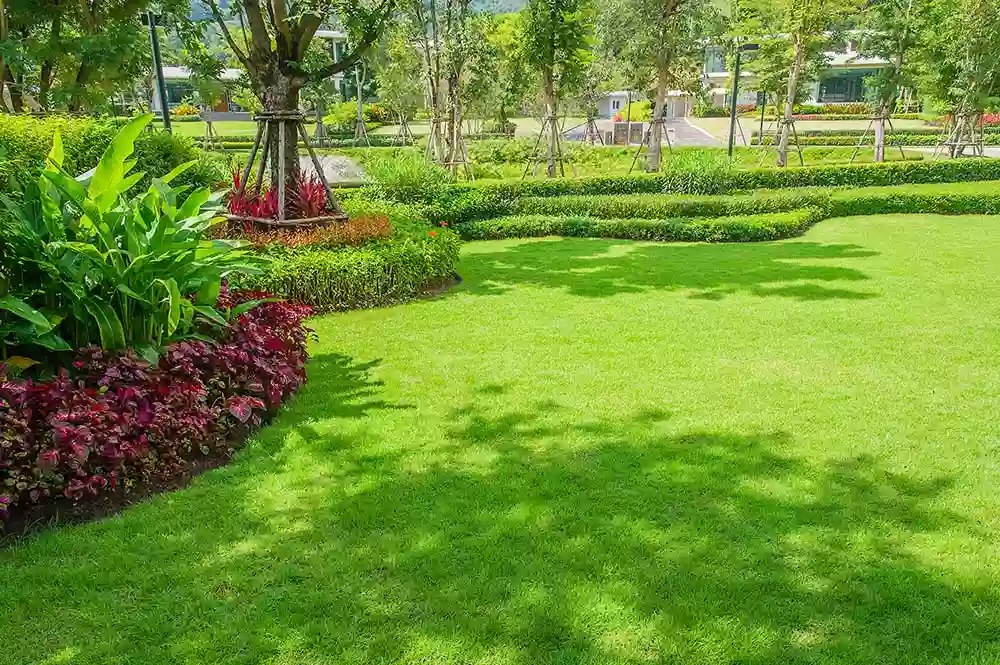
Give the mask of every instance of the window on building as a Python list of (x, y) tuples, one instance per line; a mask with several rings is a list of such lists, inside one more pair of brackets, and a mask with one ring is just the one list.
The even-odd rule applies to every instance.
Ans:
[(875, 74), (877, 70), (855, 70), (830, 73), (820, 81), (818, 103), (837, 103), (860, 102), (865, 100), (866, 94), (865, 79)]
[(727, 72), (725, 50), (720, 47), (707, 47), (705, 54), (705, 74), (722, 73)]
[(620, 110), (621, 106), (621, 101), (619, 100), (613, 100), (611, 106), (612, 110)]

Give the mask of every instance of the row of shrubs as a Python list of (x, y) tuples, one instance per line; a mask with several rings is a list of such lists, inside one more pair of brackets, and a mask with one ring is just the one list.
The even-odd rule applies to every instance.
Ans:
[(949, 184), (881, 187), (837, 190), (812, 189), (768, 192), (742, 196), (681, 197), (668, 195), (584, 196), (522, 199), (515, 207), (515, 214), (463, 224), (459, 229), (467, 239), (487, 239), (563, 235), (651, 240), (673, 240), (719, 242), (744, 242), (776, 239), (797, 235), (818, 221), (832, 217), (880, 214), (926, 213), (949, 214), (1000, 214), (1000, 180), (959, 186)]
[[(131, 353), (109, 354), (93, 347), (78, 351), (71, 364), (50, 379), (27, 381), (8, 375), (9, 367), (0, 362), (0, 529), (4, 521), (39, 506), (87, 502), (107, 493), (125, 494), (140, 484), (156, 486), (184, 476), (198, 459), (228, 456), (253, 428), (275, 412), (304, 382), (309, 330), (303, 325), (310, 308), (274, 302), (260, 305), (240, 316), (218, 342), (184, 341), (170, 345), (155, 363)], [(263, 294), (223, 294), (223, 307), (233, 307)]]
[[(366, 142), (360, 142), (351, 135), (334, 135), (328, 138), (320, 140), (310, 138), (310, 142), (314, 147), (333, 148), (368, 147), (390, 147), (411, 146), (415, 143), (410, 139), (401, 139), (392, 135), (370, 135)], [(226, 150), (242, 151), (251, 149), (255, 137), (248, 135), (223, 135), (214, 138), (210, 141), (206, 141), (204, 137), (195, 137), (192, 142), (199, 147), (221, 147)], [(304, 143), (299, 142), (299, 147), (305, 149)]]
[(899, 212), (994, 213), (1000, 200), (1000, 180), (959, 185), (939, 184), (839, 189), (809, 188), (784, 190), (766, 190), (744, 195), (689, 196), (657, 195), (530, 197), (519, 200), (510, 208), (513, 215), (580, 215), (605, 219), (630, 218), (714, 217), (784, 212), (808, 207), (823, 209), (829, 216), (843, 216)]
[[(932, 134), (911, 134), (907, 132), (890, 134), (886, 136), (886, 145), (915, 147), (924, 146), (936, 146), (944, 142), (946, 137), (939, 132)], [(798, 146), (858, 146), (861, 135), (828, 135), (826, 136), (799, 136), (797, 142)], [(994, 133), (983, 134), (983, 145), (1000, 145), (1000, 134)], [(776, 142), (775, 137), (771, 136), (765, 136), (762, 142), (754, 139), (754, 144), (769, 146)], [(869, 133), (865, 139), (859, 144), (863, 147), (870, 147), (875, 145), (874, 135)], [(792, 146), (796, 143), (793, 139)]]
[[(873, 134), (873, 129), (817, 129), (797, 130), (798, 138), (813, 137), (847, 136), (856, 137)], [(941, 127), (918, 127), (894, 131), (887, 130), (886, 137), (898, 134), (941, 137), (943, 131)], [(984, 127), (985, 134), (1000, 134), (1000, 126)], [(751, 139), (756, 139), (760, 131), (754, 130), (750, 133)], [(765, 136), (773, 136), (776, 132), (765, 132)]]
[[(763, 189), (780, 189), (804, 187), (868, 187), (900, 184), (947, 183), (1000, 179), (1000, 160), (980, 159), (845, 164), (783, 169), (766, 168), (752, 169), (715, 168), (670, 170), (663, 173), (495, 183), (462, 183), (434, 189), (429, 187), (424, 193), (425, 214), (428, 218), (455, 224), (512, 214), (519, 200), (530, 197), (562, 197), (574, 195), (613, 195), (662, 193), (685, 194), (726, 194)], [(422, 192), (408, 191), (414, 201), (420, 201)]]
[(570, 215), (533, 215), (511, 216), (473, 222), (462, 227), (463, 235), (470, 239), (492, 239), (555, 236), (612, 238), (648, 241), (747, 242), (772, 240), (798, 235), (825, 215), (820, 208), (805, 208), (781, 213), (716, 217), (651, 219), (641, 218), (605, 219), (594, 217)]

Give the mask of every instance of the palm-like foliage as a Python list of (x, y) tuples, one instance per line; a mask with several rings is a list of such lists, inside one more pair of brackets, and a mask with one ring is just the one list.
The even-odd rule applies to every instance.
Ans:
[(221, 195), (202, 188), (189, 193), (168, 183), (194, 163), (185, 164), (155, 180), (147, 192), (130, 197), (129, 191), (145, 174), (132, 172), (134, 141), (153, 116), (147, 115), (133, 120), (119, 132), (93, 171), (75, 178), (62, 171), (62, 142), (56, 135), (47, 166), (37, 182), (26, 187), (18, 199), (2, 198), (13, 218), (1, 223), (0, 235), (6, 238), (8, 275), (0, 283), (0, 347), (39, 346), (56, 352), (98, 343), (106, 350), (155, 348), (180, 337), (197, 336), (199, 330), (226, 322), (214, 308), (223, 278), (231, 272), (257, 272), (261, 260), (239, 249), (239, 242), (207, 239), (206, 231), (224, 218), (219, 216)]

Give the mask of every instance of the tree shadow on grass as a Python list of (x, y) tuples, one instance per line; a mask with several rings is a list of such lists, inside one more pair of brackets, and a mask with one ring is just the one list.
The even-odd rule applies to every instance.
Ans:
[[(139, 508), (116, 521), (57, 534), (0, 557), (5, 579), (17, 581), (4, 595), (6, 631), (32, 647), (32, 654), (6, 649), (16, 664), (60, 657), (64, 663), (106, 662), (115, 654), (135, 663), (513, 663), (755, 663), (984, 663), (1000, 652), (1000, 600), (990, 586), (962, 586), (911, 553), (913, 541), (947, 532), (978, 539), (973, 527), (937, 504), (950, 479), (919, 480), (885, 471), (870, 457), (816, 464), (783, 454), (794, 442), (788, 433), (691, 432), (668, 435), (669, 414), (647, 409), (614, 421), (579, 422), (576, 412), (549, 401), (517, 409), (503, 409), (504, 386), (485, 385), (449, 415), (434, 449), (372, 446), (362, 421), (348, 423), (378, 401), (363, 380), (345, 393), (365, 407), (326, 426), (323, 407), (304, 398), (243, 460), (183, 492)], [(52, 627), (37, 637), (27, 636), (33, 621)]]
[[(831, 282), (862, 282), (869, 279), (861, 270), (836, 264), (844, 259), (860, 259), (878, 255), (860, 246), (797, 241), (736, 244), (659, 244), (590, 239), (562, 238), (526, 241), (490, 252), (472, 251), (463, 256), (464, 292), (481, 295), (502, 293), (518, 284), (563, 289), (574, 295), (600, 297), (657, 290), (688, 290), (694, 298), (717, 299), (739, 291), (761, 296), (779, 296), (805, 300), (874, 298), (879, 294), (823, 284)], [(835, 261), (833, 266), (816, 262), (825, 260)]]

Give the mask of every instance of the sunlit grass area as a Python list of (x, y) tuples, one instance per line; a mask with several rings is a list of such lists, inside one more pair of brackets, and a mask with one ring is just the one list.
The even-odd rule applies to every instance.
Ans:
[(460, 268), (465, 283), (439, 298), (402, 306), (321, 317), (308, 388), (229, 465), (104, 522), (53, 530), (0, 552), (4, 663), (269, 664), (411, 663), (568, 664), (988, 664), (1000, 661), (1000, 380), (1000, 235), (991, 217), (899, 216), (828, 220), (794, 240), (746, 245), (653, 244), (581, 239), (536, 239), (469, 244)]

